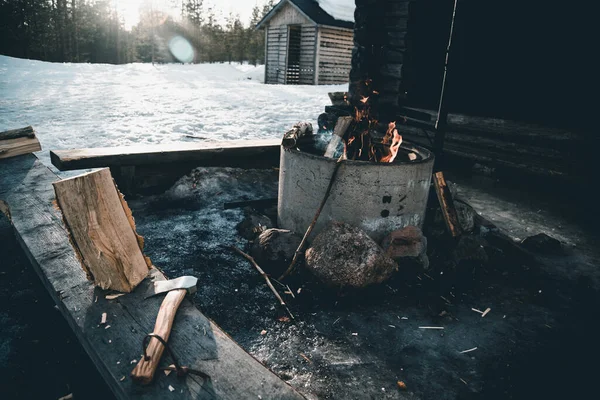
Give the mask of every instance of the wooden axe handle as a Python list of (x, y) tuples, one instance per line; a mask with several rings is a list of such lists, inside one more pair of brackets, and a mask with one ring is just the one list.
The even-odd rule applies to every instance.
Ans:
[[(187, 289), (177, 289), (171, 291), (167, 294), (160, 307), (157, 317), (153, 334), (161, 336), (166, 343), (169, 339), (175, 316), (179, 306), (187, 293)], [(155, 338), (151, 338), (146, 350), (149, 359), (145, 360), (143, 355), (139, 362), (133, 370), (131, 374), (132, 379), (137, 382), (143, 384), (148, 384), (152, 382), (154, 375), (159, 363), (164, 350), (163, 344)]]

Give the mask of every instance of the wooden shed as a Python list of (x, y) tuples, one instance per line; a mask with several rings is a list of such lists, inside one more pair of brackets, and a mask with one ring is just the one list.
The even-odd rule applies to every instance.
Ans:
[(349, 82), (353, 43), (353, 22), (354, 0), (282, 0), (257, 24), (256, 29), (265, 29), (265, 84), (301, 84), (305, 85), (322, 84), (337, 84)]

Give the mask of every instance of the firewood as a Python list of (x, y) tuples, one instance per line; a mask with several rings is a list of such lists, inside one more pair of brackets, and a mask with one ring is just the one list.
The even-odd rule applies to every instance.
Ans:
[(63, 214), (64, 220), (70, 232), (73, 245), (78, 252), (83, 267), (96, 285), (104, 289), (111, 289), (121, 292), (130, 292), (148, 275), (148, 266), (141, 250), (137, 235), (124, 209), (120, 195), (114, 183), (109, 168), (99, 170), (53, 183), (58, 204)]
[(312, 124), (306, 122), (302, 122), (297, 124), (290, 130), (285, 133), (282, 142), (284, 148), (288, 149), (296, 147), (297, 143), (299, 139), (308, 136), (312, 136), (313, 132)]
[(448, 229), (452, 237), (457, 237), (461, 235), (462, 231), (452, 197), (444, 176), (443, 172), (434, 173), (433, 178), (435, 188), (445, 222)]
[(39, 151), (41, 150), (41, 146), (32, 127), (28, 127), (14, 130), (0, 132), (0, 159), (8, 158)]
[(328, 158), (333, 158), (335, 154), (337, 148), (342, 141), (344, 136), (346, 132), (349, 128), (353, 121), (353, 118), (349, 116), (342, 116), (338, 118), (331, 140), (328, 145), (324, 156)]

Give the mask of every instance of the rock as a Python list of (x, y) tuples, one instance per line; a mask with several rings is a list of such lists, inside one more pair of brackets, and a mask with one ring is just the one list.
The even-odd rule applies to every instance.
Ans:
[(236, 226), (238, 233), (244, 238), (248, 240), (253, 240), (261, 233), (268, 229), (276, 227), (270, 218), (264, 215), (260, 214), (250, 207), (246, 207), (244, 210), (245, 215), (245, 219)]
[(429, 260), (427, 256), (427, 239), (418, 227), (410, 225), (406, 227), (392, 232), (384, 238), (382, 245), (383, 249), (388, 256), (402, 265), (402, 261), (410, 260), (417, 261), (426, 270), (429, 266)]
[(306, 252), (306, 268), (310, 271), (324, 283), (332, 286), (360, 288), (385, 281), (397, 270), (397, 264), (363, 231), (345, 223), (332, 221), (314, 239), (311, 246)]
[(532, 236), (526, 238), (521, 242), (522, 246), (528, 250), (539, 253), (554, 254), (558, 254), (562, 253), (563, 248), (562, 243), (558, 240), (549, 236), (544, 233), (539, 233), (539, 234)]
[(272, 228), (261, 233), (252, 246), (252, 255), (255, 259), (263, 268), (271, 273), (281, 273), (288, 267), (303, 237), (287, 230)]
[(475, 217), (477, 214), (475, 210), (467, 203), (463, 201), (459, 200), (455, 200), (454, 202), (459, 222), (464, 233), (465, 232), (472, 232), (475, 227)]
[(489, 259), (485, 248), (489, 246), (486, 240), (478, 236), (470, 235), (465, 235), (460, 238), (458, 243), (453, 252), (453, 256), (454, 260), (457, 265), (464, 264), (470, 264), (483, 265), (488, 263)]

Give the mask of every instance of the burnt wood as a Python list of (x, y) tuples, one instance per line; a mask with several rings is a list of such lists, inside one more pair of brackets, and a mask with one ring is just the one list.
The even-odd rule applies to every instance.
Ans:
[[(188, 300), (184, 300), (175, 319), (175, 328), (169, 341), (173, 350), (183, 365), (206, 372), (212, 378), (209, 383), (193, 375), (179, 380), (174, 373), (167, 376), (161, 373), (152, 385), (143, 388), (134, 384), (128, 376), (134, 360), (140, 361), (142, 337), (152, 331), (162, 298), (156, 297), (145, 300), (144, 297), (153, 280), (166, 279), (160, 271), (152, 269), (148, 277), (131, 293), (112, 300), (105, 300), (106, 291), (96, 288), (88, 280), (71, 246), (59, 211), (53, 206), (54, 194), (52, 183), (59, 178), (32, 155), (25, 155), (6, 160), (0, 160), (0, 197), (10, 210), (9, 214), (17, 239), (41, 280), (100, 373), (118, 399), (163, 399), (170, 395), (169, 384), (176, 390), (172, 393), (182, 399), (254, 399), (303, 399), (301, 395), (263, 366), (241, 348), (215, 324), (209, 320)], [(99, 326), (102, 313), (107, 313), (107, 326)]]

